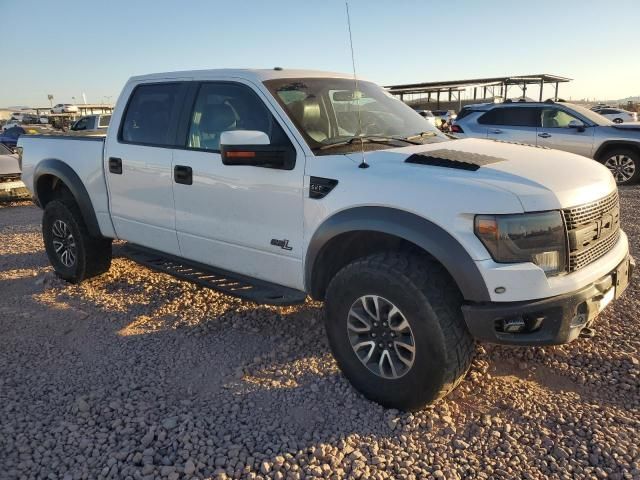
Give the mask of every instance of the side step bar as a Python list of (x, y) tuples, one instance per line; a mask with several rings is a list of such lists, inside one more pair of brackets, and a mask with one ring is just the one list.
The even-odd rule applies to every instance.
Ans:
[(258, 303), (276, 305), (291, 305), (303, 303), (306, 298), (306, 293), (304, 292), (242, 275), (173, 256), (135, 245), (127, 244), (121, 251), (123, 256), (148, 267), (220, 292)]

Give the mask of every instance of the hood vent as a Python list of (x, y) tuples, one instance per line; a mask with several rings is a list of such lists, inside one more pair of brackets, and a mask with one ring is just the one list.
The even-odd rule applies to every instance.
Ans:
[(410, 163), (449, 168), (472, 171), (476, 171), (482, 166), (503, 161), (507, 159), (468, 152), (445, 149), (439, 149), (426, 152), (417, 153), (410, 156), (404, 162)]

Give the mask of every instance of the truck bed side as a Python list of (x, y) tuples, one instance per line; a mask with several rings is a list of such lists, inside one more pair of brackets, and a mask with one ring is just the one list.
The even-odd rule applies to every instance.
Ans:
[[(94, 212), (100, 234), (106, 237), (115, 238), (115, 232), (110, 218), (108, 196), (104, 174), (103, 165), (104, 136), (76, 136), (29, 135), (20, 137), (18, 144), (23, 149), (22, 166), (22, 179), (34, 198), (38, 197), (38, 181), (45, 175), (55, 175), (55, 170), (66, 170), (65, 165), (71, 169), (77, 176), (81, 184), (74, 187), (86, 191), (90, 205), (82, 205), (84, 199), (76, 199), (82, 208), (89, 212)], [(68, 185), (72, 192), (74, 186)]]

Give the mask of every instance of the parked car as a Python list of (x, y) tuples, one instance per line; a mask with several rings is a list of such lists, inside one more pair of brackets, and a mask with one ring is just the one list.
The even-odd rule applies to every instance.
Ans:
[(451, 122), (457, 118), (456, 113), (452, 110), (433, 110), (432, 112), (435, 117), (437, 125), (440, 125), (443, 119), (446, 122)]
[(70, 104), (57, 104), (51, 109), (51, 113), (57, 114), (66, 113), (77, 113), (79, 110), (77, 106)]
[(82, 117), (78, 120), (71, 126), (70, 130), (74, 131), (91, 132), (105, 132), (111, 119), (111, 115), (89, 115)]
[(13, 200), (29, 196), (29, 193), (21, 179), (21, 175), (18, 158), (18, 155), (4, 145), (0, 143), (0, 200)]
[(325, 302), (325, 324), (330, 346), (344, 375), (366, 396), (389, 407), (414, 410), (447, 394), (461, 381), (471, 362), (475, 340), (524, 346), (556, 344), (591, 335), (595, 317), (627, 288), (633, 265), (625, 233), (620, 229), (618, 190), (612, 177), (602, 165), (571, 153), (475, 139), (453, 140), (428, 125), (420, 115), (373, 83), (360, 79), (356, 93), (352, 76), (307, 70), (215, 70), (156, 74), (130, 78), (119, 97), (106, 137), (21, 136), (23, 180), (44, 212), (42, 228), (46, 252), (58, 276), (75, 283), (110, 269), (113, 239), (127, 240), (129, 256), (145, 264), (200, 284), (261, 303), (291, 304), (304, 302), (307, 296)]
[(27, 132), (22, 126), (15, 125), (4, 131), (0, 136), (0, 143), (12, 149), (16, 147), (18, 138)]
[(13, 119), (10, 119), (9, 121), (2, 126), (2, 131), (5, 131), (13, 127), (18, 126), (21, 124), (21, 121)]
[(638, 116), (636, 112), (632, 112), (617, 108), (605, 107), (603, 108), (593, 108), (592, 110), (597, 113), (601, 115), (615, 123), (632, 122), (638, 122)]
[(418, 109), (414, 109), (417, 113), (423, 117), (430, 123), (434, 126), (436, 126), (436, 119), (433, 113), (429, 110)]
[(629, 184), (640, 180), (640, 125), (631, 123), (617, 124), (586, 108), (569, 103), (548, 101), (542, 103), (536, 102), (469, 105), (463, 108), (457, 118), (452, 132), (459, 138), (472, 137), (517, 142), (563, 150), (594, 159), (605, 165), (611, 172), (618, 184)]

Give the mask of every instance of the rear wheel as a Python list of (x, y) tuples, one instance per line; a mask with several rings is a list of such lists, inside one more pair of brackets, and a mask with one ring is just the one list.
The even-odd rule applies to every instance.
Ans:
[(48, 257), (57, 275), (70, 282), (77, 283), (85, 279), (101, 274), (109, 269), (112, 257), (111, 239), (91, 237), (88, 232), (85, 222), (77, 206), (72, 200), (65, 199), (63, 200), (53, 200), (46, 205), (43, 216), (43, 237)]
[(640, 177), (640, 155), (634, 150), (626, 148), (616, 148), (607, 151), (602, 157), (601, 161), (611, 172), (618, 185), (636, 183)]
[(393, 252), (373, 255), (353, 262), (338, 272), (328, 287), (325, 305), (325, 322), (331, 348), (340, 367), (352, 384), (368, 398), (385, 406), (406, 410), (416, 410), (443, 397), (457, 386), (469, 368), (473, 352), (473, 340), (466, 328), (461, 310), (462, 298), (455, 284), (444, 268), (434, 261), (421, 255)]

